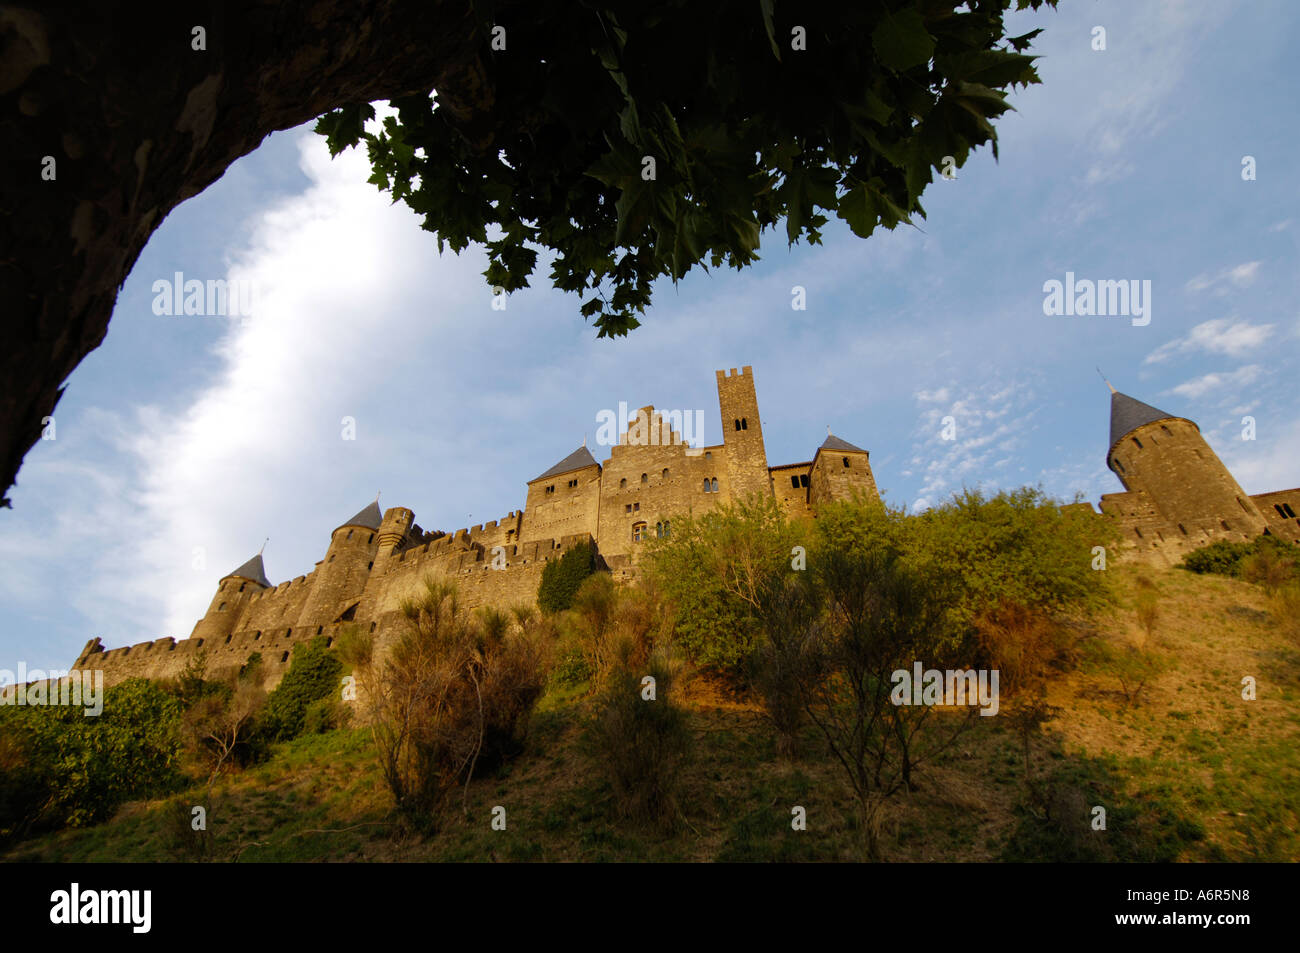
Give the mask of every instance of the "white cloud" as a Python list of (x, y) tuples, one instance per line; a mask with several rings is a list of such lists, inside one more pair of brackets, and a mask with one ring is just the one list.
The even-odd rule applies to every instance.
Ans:
[(1185, 382), (1172, 388), (1168, 392), (1190, 399), (1196, 399), (1223, 388), (1237, 389), (1249, 386), (1261, 377), (1263, 369), (1260, 365), (1246, 365), (1232, 372), (1209, 373)]
[(1187, 292), (1197, 293), (1211, 289), (1215, 295), (1223, 296), (1231, 293), (1233, 287), (1240, 288), (1248, 287), (1256, 280), (1262, 262), (1258, 261), (1251, 261), (1224, 269), (1216, 275), (1201, 273), (1189, 280), (1185, 286)]
[(1207, 321), (1197, 325), (1184, 337), (1165, 343), (1150, 353), (1144, 360), (1144, 364), (1161, 362), (1176, 354), (1197, 351), (1234, 357), (1241, 357), (1263, 344), (1271, 334), (1274, 324), (1255, 324), (1230, 318)]

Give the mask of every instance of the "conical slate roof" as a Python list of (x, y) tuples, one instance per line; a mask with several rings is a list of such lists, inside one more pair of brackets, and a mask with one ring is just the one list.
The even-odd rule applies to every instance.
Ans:
[(1110, 447), (1112, 448), (1134, 430), (1146, 424), (1165, 419), (1169, 419), (1174, 416), (1117, 391), (1113, 391), (1111, 401), (1110, 432)]
[(834, 435), (829, 435), (818, 450), (839, 451), (845, 451), (865, 453), (868, 452)]
[(597, 464), (585, 444), (570, 454), (530, 482), (536, 482), (541, 480)]
[(373, 530), (378, 530), (382, 522), (382, 515), (376, 500), (372, 502), (356, 514), (350, 519), (341, 524), (339, 528), (346, 526), (358, 526)]
[(260, 552), (225, 577), (235, 576), (247, 579), (268, 588), (272, 586), (265, 574), (262, 556)]

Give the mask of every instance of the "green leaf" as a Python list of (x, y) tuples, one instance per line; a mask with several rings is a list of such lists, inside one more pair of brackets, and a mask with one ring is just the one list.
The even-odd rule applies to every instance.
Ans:
[(906, 9), (885, 18), (872, 34), (873, 49), (882, 65), (895, 72), (901, 72), (927, 63), (935, 50), (935, 42), (926, 29), (920, 13), (913, 9)]

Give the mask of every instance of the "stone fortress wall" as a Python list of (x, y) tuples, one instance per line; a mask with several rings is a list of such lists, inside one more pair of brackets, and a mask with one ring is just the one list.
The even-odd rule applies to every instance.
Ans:
[[(395, 506), (382, 513), (374, 502), (332, 532), (326, 554), (311, 572), (274, 586), (266, 577), (260, 554), (221, 580), (208, 609), (187, 640), (161, 639), (106, 651), (99, 638), (88, 642), (72, 668), (103, 670), (106, 686), (131, 677), (176, 677), (199, 651), (205, 653), (209, 675), (237, 669), (256, 651), (262, 657), (267, 688), (275, 686), (287, 668), (294, 645), (323, 635), (332, 645), (347, 625), (367, 626), (384, 644), (400, 625), (402, 600), (418, 591), (428, 577), (456, 582), (462, 607), (534, 605), (544, 566), (578, 544), (591, 542), (619, 582), (634, 580), (643, 542), (670, 533), (673, 518), (699, 514), (752, 493), (771, 494), (788, 515), (811, 518), (822, 504), (862, 494), (880, 499), (867, 451), (830, 434), (810, 461), (772, 466), (767, 462), (752, 368), (716, 372), (724, 443), (692, 449), (652, 405), (640, 409), (602, 466), (584, 445), (527, 484), (526, 507), (493, 521), (449, 532), (421, 530), (410, 509)], [(1173, 564), (1186, 552), (1217, 539), (1247, 540), (1265, 532), (1300, 544), (1300, 489), (1247, 496), (1190, 420), (1175, 417), (1112, 390), (1110, 465), (1126, 492), (1102, 495), (1101, 513), (1118, 521), (1127, 551), (1138, 559)]]

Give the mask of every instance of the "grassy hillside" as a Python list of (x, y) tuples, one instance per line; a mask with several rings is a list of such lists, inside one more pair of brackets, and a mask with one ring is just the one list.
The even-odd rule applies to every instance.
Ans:
[[(890, 861), (1073, 860), (1300, 860), (1300, 829), (1295, 794), (1300, 785), (1300, 651), (1261, 589), (1234, 578), (1113, 565), (1118, 604), (1096, 619), (1077, 668), (1050, 680), (1047, 702), (1056, 709), (1030, 747), (1027, 779), (1023, 738), (1006, 717), (978, 718), (943, 763), (920, 771), (917, 790), (890, 798), (881, 831), (882, 854)], [(366, 728), (339, 729), (274, 745), (270, 759), (216, 782), (208, 843), (200, 845), (190, 830), (188, 806), (202, 799), (201, 785), (167, 801), (128, 802), (106, 823), (26, 840), (3, 857), (9, 861), (139, 861), (200, 858), (228, 861), (742, 861), (858, 859), (851, 792), (817, 732), (805, 729), (803, 754), (793, 762), (778, 758), (775, 734), (757, 703), (737, 698), (715, 680), (693, 674), (675, 688), (697, 742), (679, 796), (683, 816), (672, 830), (645, 828), (618, 819), (613, 792), (585, 756), (580, 727), (589, 701), (585, 686), (549, 688), (531, 719), (524, 752), (493, 775), (472, 781), (439, 834), (424, 839), (400, 834)], [(1142, 578), (1154, 583), (1158, 618), (1149, 638), (1137, 620)], [(1126, 646), (1145, 642), (1151, 662), (1138, 668), (1124, 662)], [(1107, 830), (1094, 832), (1087, 822), (1095, 805), (1106, 808)], [(792, 807), (806, 808), (807, 830), (791, 830)], [(1257, 699), (1242, 700), (1242, 676), (1256, 678)], [(491, 830), (492, 808), (506, 809), (506, 830)]]

